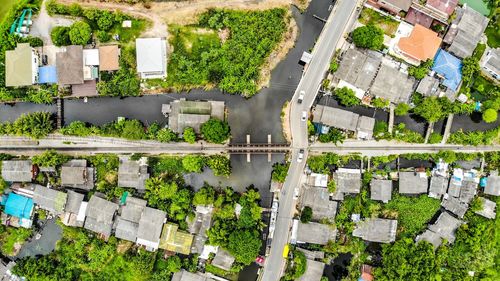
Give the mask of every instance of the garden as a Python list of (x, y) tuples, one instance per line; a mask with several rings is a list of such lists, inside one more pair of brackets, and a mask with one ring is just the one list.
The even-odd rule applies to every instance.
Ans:
[(384, 31), (384, 34), (388, 36), (393, 37), (396, 32), (399, 25), (399, 22), (395, 20), (390, 16), (386, 16), (381, 14), (374, 10), (366, 7), (364, 7), (359, 17), (360, 22), (365, 25), (374, 25), (380, 28)]

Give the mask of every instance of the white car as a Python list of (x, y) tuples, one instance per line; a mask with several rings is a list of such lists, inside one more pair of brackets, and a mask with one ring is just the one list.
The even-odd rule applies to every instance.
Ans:
[(307, 113), (308, 112), (304, 111), (302, 113), (301, 119), (302, 121), (306, 121), (307, 119)]
[(301, 90), (303, 91), (300, 91), (299, 95), (298, 100), (297, 100), (299, 104), (301, 104), (303, 100), (305, 95), (305, 91)]
[(300, 149), (297, 159), (297, 162), (300, 163), (303, 161), (304, 155), (304, 149)]

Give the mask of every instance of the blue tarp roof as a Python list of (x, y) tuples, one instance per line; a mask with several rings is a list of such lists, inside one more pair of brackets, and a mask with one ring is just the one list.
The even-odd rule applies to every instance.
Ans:
[(57, 83), (57, 75), (56, 66), (41, 66), (43, 67), (39, 67), (39, 83), (42, 84), (50, 84)]
[(462, 64), (461, 60), (447, 52), (442, 49), (439, 49), (434, 59), (434, 63), (432, 69), (432, 70), (446, 78), (442, 84), (455, 92), (457, 90), (461, 80), (462, 74)]
[(22, 196), (14, 193), (10, 193), (7, 198), (4, 209), (4, 213), (18, 218), (25, 219), (30, 219), (34, 204), (32, 199), (27, 197)]

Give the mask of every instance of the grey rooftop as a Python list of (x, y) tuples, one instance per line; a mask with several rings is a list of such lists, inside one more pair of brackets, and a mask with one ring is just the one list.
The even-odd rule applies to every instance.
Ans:
[(415, 80), (411, 77), (395, 68), (382, 64), (378, 73), (370, 90), (370, 93), (377, 97), (385, 99), (395, 104), (402, 103), (407, 103), (412, 95), (415, 82)]
[(43, 209), (48, 211), (53, 214), (58, 215), (63, 214), (64, 210), (67, 200), (68, 195), (64, 192), (59, 191), (45, 187), (40, 185), (36, 185), (33, 196), (33, 202)]
[(234, 256), (233, 256), (227, 251), (219, 247), (219, 248), (213, 260), (212, 261), (212, 265), (228, 271), (232, 268), (231, 267), (235, 260)]
[(305, 223), (298, 222), (297, 237), (297, 243), (309, 243), (313, 244), (326, 245), (330, 240), (334, 241), (336, 238), (337, 230), (328, 225), (317, 223), (312, 222), (304, 224)]
[(118, 204), (108, 201), (95, 195), (93, 195), (88, 203), (86, 211), (86, 217), (84, 227), (89, 230), (95, 232), (102, 234), (107, 237), (111, 235), (112, 226), (115, 213), (118, 209)]
[(429, 197), (440, 199), (446, 192), (448, 184), (448, 180), (450, 180), (446, 177), (436, 176), (432, 176), (431, 178), (429, 190)]
[(337, 186), (338, 191), (343, 193), (356, 194), (360, 192), (361, 188), (361, 174), (359, 170), (351, 169), (338, 169), (333, 175), (335, 181)]
[(399, 193), (404, 194), (422, 194), (427, 193), (428, 187), (428, 179), (426, 173), (408, 172), (399, 172)]
[(462, 221), (455, 218), (445, 211), (441, 213), (436, 222), (428, 227), (430, 230), (434, 232), (442, 238), (447, 240), (448, 242), (453, 243), (455, 240), (455, 233), (458, 228), (462, 223)]
[(496, 216), (496, 204), (495, 202), (482, 197), (479, 197), (482, 207), (481, 210), (475, 211), (475, 213), (490, 219), (494, 219)]
[(426, 241), (432, 244), (434, 249), (437, 249), (442, 243), (442, 239), (439, 235), (432, 231), (428, 229), (426, 229), (424, 233), (421, 234), (416, 237), (416, 242), (425, 241)]
[(489, 19), (468, 6), (464, 8), (457, 8), (456, 12), (457, 16), (445, 37), (444, 42), (451, 42), (451, 46), (449, 47), (449, 51), (459, 57), (463, 58), (471, 56), (473, 52), (480, 40), (488, 24)]
[(457, 198), (450, 196), (444, 196), (447, 198), (444, 198), (441, 204), (442, 207), (455, 215), (460, 218), (463, 218), (468, 208), (467, 204), (462, 202)]
[(301, 277), (296, 280), (300, 281), (320, 281), (324, 271), (325, 265), (324, 263), (308, 259), (307, 258), (306, 271)]
[(397, 224), (397, 220), (382, 219), (379, 218), (369, 219), (359, 222), (351, 235), (358, 237), (366, 241), (376, 242), (383, 243), (389, 243), (394, 242), (396, 238)]
[(6, 160), (2, 162), (2, 168), (1, 173), (2, 177), (5, 181), (12, 182), (31, 182), (33, 176), (32, 171), (32, 164), (31, 160)]
[(371, 199), (374, 200), (381, 201), (385, 203), (387, 203), (392, 197), (392, 180), (383, 180), (375, 179), (370, 182)]
[(364, 91), (368, 90), (370, 85), (374, 78), (381, 63), (381, 56), (375, 52), (371, 51), (363, 51), (359, 49), (348, 49), (343, 55), (338, 69), (335, 73), (335, 77), (341, 80), (343, 80), (356, 87)]
[(150, 176), (148, 172), (147, 158), (142, 158), (138, 161), (134, 161), (126, 157), (120, 157), (120, 161), (118, 173), (118, 186), (123, 187), (129, 187), (134, 188), (141, 192), (143, 192), (145, 188), (145, 182)]
[(320, 220), (324, 218), (330, 219), (334, 219), (336, 214), (337, 206), (337, 202), (329, 200), (329, 193), (326, 188), (318, 187), (312, 187), (310, 188), (304, 189), (301, 202), (301, 207), (303, 208), (307, 206), (311, 207), (313, 212), (313, 220)]
[(487, 179), (487, 183), (485, 188), (484, 189), (484, 193), (490, 195), (496, 196), (500, 196), (500, 176), (498, 176), (498, 173), (492, 173)]

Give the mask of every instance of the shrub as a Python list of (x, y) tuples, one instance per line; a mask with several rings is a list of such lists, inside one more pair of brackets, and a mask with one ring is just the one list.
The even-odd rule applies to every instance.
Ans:
[(336, 145), (339, 143), (343, 143), (346, 138), (346, 136), (344, 132), (338, 129), (334, 128), (330, 128), (328, 133), (326, 134), (321, 134), (318, 138), (319, 141), (325, 143), (331, 142), (335, 144)]
[(389, 100), (387, 100), (382, 98), (376, 97), (378, 98), (373, 99), (371, 104), (376, 108), (380, 108), (381, 109), (386, 108), (388, 107), (390, 103)]
[(59, 26), (55, 26), (51, 31), (51, 39), (54, 45), (59, 46), (66, 46), (71, 44), (71, 41), (69, 35), (70, 28), (69, 27)]
[(496, 121), (498, 117), (498, 112), (494, 109), (491, 108), (487, 109), (483, 112), (482, 119), (487, 123), (491, 123)]
[(103, 43), (107, 42), (111, 40), (111, 36), (108, 32), (100, 30), (96, 32), (96, 35), (98, 40), (102, 43)]
[(284, 183), (287, 175), (288, 173), (289, 163), (275, 163), (273, 166), (272, 176), (272, 180), (280, 183)]
[(341, 104), (345, 106), (352, 106), (359, 105), (360, 103), (360, 99), (358, 99), (355, 95), (354, 91), (346, 87), (345, 87), (338, 89), (335, 91), (335, 95)]
[(209, 168), (213, 170), (215, 176), (223, 176), (228, 177), (231, 173), (231, 168), (230, 159), (227, 157), (223, 155), (213, 155), (208, 157), (207, 163), (206, 163)]
[(369, 25), (365, 26), (359, 27), (354, 30), (352, 34), (352, 38), (354, 43), (357, 47), (373, 49), (374, 50), (378, 50), (382, 49), (383, 43), (383, 34), (384, 34), (383, 30), (373, 25)]
[(396, 107), (394, 111), (395, 115), (400, 116), (406, 115), (409, 111), (411, 108), (408, 104), (404, 103), (399, 103)]
[(90, 39), (91, 37), (92, 32), (91, 28), (87, 23), (82, 21), (80, 21), (73, 23), (73, 24), (70, 28), (69, 33), (69, 37), (72, 44), (77, 45), (86, 45)]
[(196, 155), (188, 155), (183, 158), (182, 161), (183, 168), (188, 172), (193, 172), (198, 173), (202, 170), (204, 163), (203, 157)]
[(196, 135), (194, 129), (190, 127), (186, 127), (183, 132), (183, 137), (184, 141), (185, 141), (192, 144), (196, 142)]
[(430, 135), (428, 142), (431, 144), (436, 144), (441, 142), (442, 141), (442, 137), (441, 134), (434, 132)]
[(207, 142), (216, 143), (222, 143), (226, 141), (230, 136), (230, 129), (228, 123), (214, 118), (211, 118), (210, 120), (201, 125), (201, 132), (204, 138)]
[(300, 219), (302, 223), (307, 223), (311, 221), (313, 213), (312, 208), (308, 206), (305, 206), (302, 211)]

